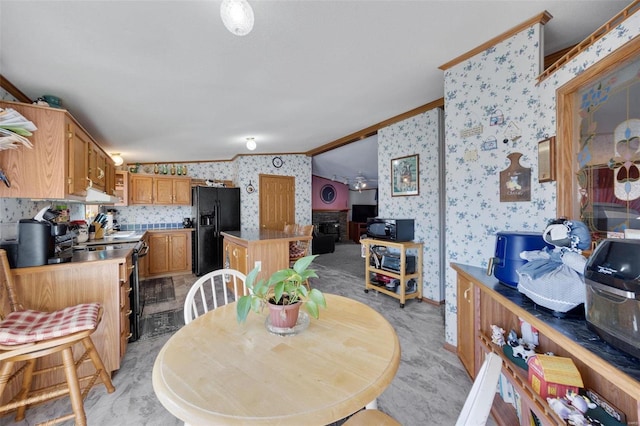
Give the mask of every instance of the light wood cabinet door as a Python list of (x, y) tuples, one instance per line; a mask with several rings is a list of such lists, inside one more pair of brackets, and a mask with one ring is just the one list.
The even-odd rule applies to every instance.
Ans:
[(153, 200), (154, 204), (160, 204), (167, 205), (174, 204), (174, 179), (170, 178), (154, 178), (154, 193)]
[(129, 204), (153, 204), (153, 177), (131, 174), (129, 181)]
[(462, 277), (458, 277), (457, 284), (457, 353), (467, 371), (471, 377), (475, 377), (475, 346), (474, 305), (474, 288), (473, 283)]
[(247, 248), (230, 242), (225, 238), (223, 242), (224, 248), (223, 250), (225, 258), (222, 263), (227, 267), (227, 263), (229, 268), (237, 270), (245, 274), (248, 274), (247, 265)]
[(106, 160), (106, 172), (105, 191), (107, 194), (115, 196), (116, 195), (115, 184), (115, 172), (116, 174), (115, 166), (110, 158), (107, 155)]
[(103, 191), (106, 189), (106, 173), (107, 157), (97, 144), (91, 142), (89, 152), (89, 176), (94, 188)]
[(175, 179), (174, 182), (174, 204), (179, 205), (191, 205), (191, 179)]
[(163, 233), (152, 233), (149, 238), (149, 260), (148, 265), (149, 271), (149, 275), (155, 275), (169, 272), (169, 255), (170, 251), (169, 244), (169, 239), (167, 235)]
[(191, 235), (190, 231), (151, 231), (148, 238), (149, 250), (147, 265), (148, 265), (148, 276), (152, 276), (165, 275), (175, 273), (190, 272), (192, 263), (191, 254)]
[(114, 195), (119, 199), (118, 203), (115, 203), (115, 206), (127, 206), (129, 202), (128, 191), (129, 184), (128, 179), (128, 172), (124, 171), (115, 171), (114, 186)]
[(71, 120), (67, 118), (65, 123), (69, 157), (68, 186), (68, 194), (82, 196), (86, 195), (86, 188), (88, 184), (89, 156), (89, 149), (91, 141), (88, 135), (78, 126)]
[(171, 272), (184, 271), (188, 269), (189, 260), (188, 239), (188, 234), (180, 232), (182, 233), (169, 234), (169, 245), (170, 249), (169, 258), (169, 268)]

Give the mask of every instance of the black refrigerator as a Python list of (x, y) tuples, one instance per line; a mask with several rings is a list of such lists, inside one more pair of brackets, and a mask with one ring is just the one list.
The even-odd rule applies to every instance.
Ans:
[(240, 188), (218, 188), (199, 186), (192, 189), (192, 209), (195, 230), (193, 242), (193, 272), (198, 276), (223, 267), (223, 238), (220, 233), (224, 231), (240, 231)]

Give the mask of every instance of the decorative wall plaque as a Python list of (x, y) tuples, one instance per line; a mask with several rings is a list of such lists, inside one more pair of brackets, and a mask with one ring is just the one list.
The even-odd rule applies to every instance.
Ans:
[(519, 202), (531, 200), (531, 169), (520, 166), (519, 160), (522, 154), (515, 151), (507, 156), (511, 162), (508, 168), (500, 172), (500, 202)]

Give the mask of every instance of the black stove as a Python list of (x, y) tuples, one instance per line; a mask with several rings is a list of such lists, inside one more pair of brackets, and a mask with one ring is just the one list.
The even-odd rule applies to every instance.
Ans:
[(132, 267), (131, 274), (129, 278), (132, 290), (130, 294), (131, 313), (130, 316), (131, 334), (129, 341), (130, 343), (139, 339), (141, 331), (141, 321), (144, 305), (144, 301), (141, 297), (140, 293), (139, 270), (138, 260), (142, 257), (146, 256), (149, 248), (143, 240), (133, 242), (118, 242), (95, 245), (81, 245), (73, 246), (73, 251), (93, 251), (116, 250), (127, 249), (132, 251)]

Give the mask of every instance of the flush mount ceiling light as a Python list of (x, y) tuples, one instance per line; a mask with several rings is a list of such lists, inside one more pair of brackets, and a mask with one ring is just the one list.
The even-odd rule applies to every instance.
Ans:
[(113, 153), (112, 152), (111, 157), (114, 162), (114, 166), (119, 166), (123, 164), (124, 162), (124, 160), (120, 153)]
[(220, 7), (220, 12), (221, 18), (226, 28), (235, 35), (240, 36), (246, 35), (252, 30), (254, 23), (254, 15), (251, 5), (245, 0), (223, 0)]
[(248, 150), (252, 151), (256, 149), (257, 145), (255, 141), (255, 138), (246, 138), (246, 146)]

